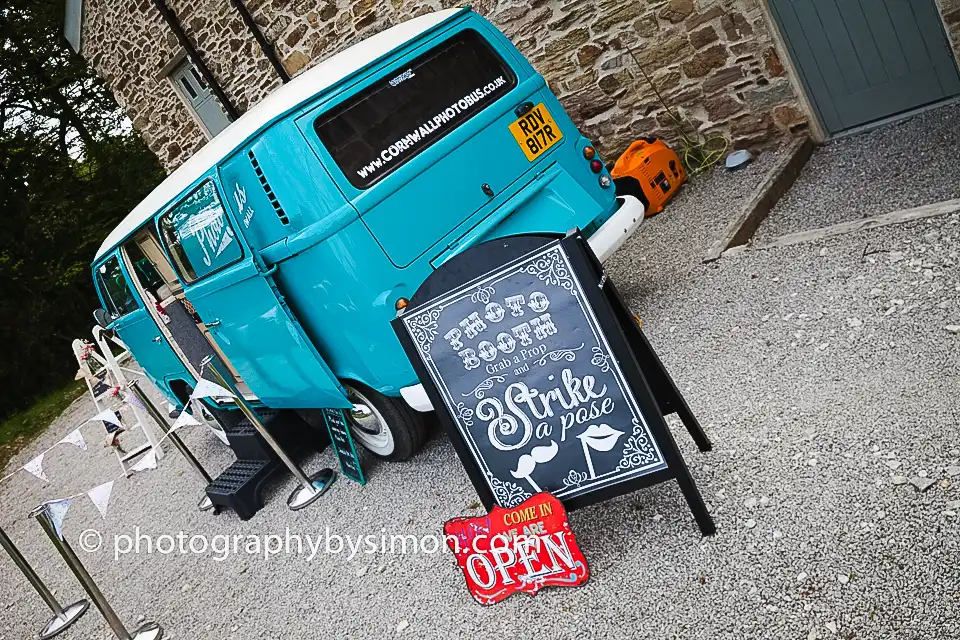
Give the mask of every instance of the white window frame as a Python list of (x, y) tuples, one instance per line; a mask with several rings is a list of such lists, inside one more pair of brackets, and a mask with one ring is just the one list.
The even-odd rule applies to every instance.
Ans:
[(64, 28), (63, 32), (65, 38), (76, 53), (80, 54), (83, 42), (82, 37), (82, 32), (84, 13), (84, 0), (66, 0), (64, 3)]

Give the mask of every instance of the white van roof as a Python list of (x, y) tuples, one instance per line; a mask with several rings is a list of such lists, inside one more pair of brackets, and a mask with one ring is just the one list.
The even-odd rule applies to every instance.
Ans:
[(423, 15), (392, 27), (330, 57), (279, 88), (226, 128), (171, 174), (128, 214), (108, 236), (100, 247), (94, 259), (96, 261), (153, 217), (158, 211), (179, 195), (220, 161), (274, 119), (297, 107), (319, 93), (412, 40), (463, 10), (449, 9)]

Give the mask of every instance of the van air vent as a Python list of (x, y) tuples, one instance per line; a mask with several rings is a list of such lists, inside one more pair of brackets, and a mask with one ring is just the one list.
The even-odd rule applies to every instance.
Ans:
[(282, 225), (289, 225), (289, 219), (278, 200), (267, 180), (252, 149), (248, 154), (251, 164), (267, 197), (274, 209)]

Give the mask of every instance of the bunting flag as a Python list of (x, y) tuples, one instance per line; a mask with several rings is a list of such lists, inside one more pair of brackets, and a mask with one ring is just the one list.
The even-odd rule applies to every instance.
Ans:
[(216, 399), (233, 398), (235, 397), (232, 392), (217, 384), (205, 379), (200, 379), (190, 398), (192, 400), (210, 397)]
[(114, 482), (110, 481), (92, 489), (87, 492), (88, 496), (100, 513), (102, 518), (106, 516)]
[(48, 515), (59, 539), (63, 540), (62, 528), (64, 518), (72, 503), (72, 499), (62, 499), (48, 502), (44, 505)]
[(42, 453), (23, 466), (23, 469), (46, 482), (48, 482), (48, 479), (45, 474), (42, 467), (42, 463), (45, 453)]
[(157, 459), (155, 450), (152, 449), (147, 453), (136, 463), (130, 467), (130, 471), (139, 472), (151, 469), (157, 469)]
[(83, 368), (81, 366), (75, 375), (75, 380), (86, 380), (94, 384), (100, 382), (97, 378)]
[(199, 417), (211, 432), (225, 445), (231, 446), (229, 441), (221, 425), (214, 419), (207, 420), (206, 416), (209, 415), (205, 411), (200, 401), (197, 400), (189, 402), (188, 406), (194, 414), (195, 419)]
[(185, 426), (199, 426), (201, 423), (196, 420), (185, 408), (177, 418), (172, 426), (171, 430), (176, 430)]
[(137, 396), (132, 392), (128, 392), (124, 395), (123, 402), (124, 402), (146, 412), (146, 408)]
[(115, 412), (111, 410), (107, 409), (86, 421), (89, 422), (101, 421), (113, 424), (119, 427), (123, 427)]
[(72, 444), (78, 447), (82, 450), (86, 451), (86, 444), (79, 428), (71, 432), (57, 443), (61, 443)]
[(214, 435), (225, 445), (230, 446), (230, 442), (225, 433), (219, 425), (214, 425), (207, 422), (207, 426)]

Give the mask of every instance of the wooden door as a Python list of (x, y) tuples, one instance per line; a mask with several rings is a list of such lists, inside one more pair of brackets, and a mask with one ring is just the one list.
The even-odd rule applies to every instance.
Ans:
[(832, 134), (877, 120), (898, 114), (960, 94), (960, 77), (934, 0), (770, 0), (771, 7), (808, 95), (828, 133)]

